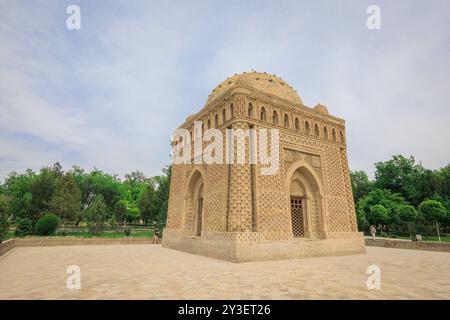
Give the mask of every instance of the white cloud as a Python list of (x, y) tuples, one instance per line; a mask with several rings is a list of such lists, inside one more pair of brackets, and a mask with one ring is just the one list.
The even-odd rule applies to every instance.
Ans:
[(307, 106), (320, 102), (328, 106), (331, 113), (346, 118), (351, 169), (363, 169), (371, 173), (374, 162), (384, 160), (397, 153), (412, 154), (434, 169), (448, 163), (449, 155), (447, 145), (450, 132), (445, 122), (449, 117), (449, 24), (446, 15), (450, 6), (444, 1), (436, 1), (434, 8), (420, 2), (407, 2), (410, 10), (405, 10), (405, 1), (381, 2), (383, 24), (381, 31), (368, 31), (365, 26), (367, 2), (344, 1), (342, 6), (328, 2), (269, 1), (252, 3), (199, 1), (161, 2), (134, 1), (130, 3), (112, 1), (102, 5), (96, 2), (81, 1), (82, 27), (81, 31), (68, 31), (65, 26), (67, 2), (56, 1), (41, 3), (11, 2), (0, 11), (0, 151), (0, 178), (12, 170), (35, 169), (59, 160), (66, 167), (76, 164), (86, 168), (97, 167), (120, 175), (138, 169), (149, 175), (156, 174), (169, 160), (169, 135), (187, 116), (200, 108), (215, 85), (232, 74), (253, 69), (276, 73), (296, 88)]

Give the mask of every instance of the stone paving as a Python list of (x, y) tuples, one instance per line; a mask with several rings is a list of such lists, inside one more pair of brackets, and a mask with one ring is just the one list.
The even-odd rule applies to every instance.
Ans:
[[(367, 255), (360, 255), (244, 263), (238, 264), (217, 260), (164, 248), (159, 245), (144, 245), (104, 245), (60, 247), (25, 247), (17, 248), (0, 258), (0, 299), (450, 299), (450, 253), (367, 247)], [(381, 290), (367, 290), (367, 266), (374, 264), (381, 268)], [(81, 290), (71, 290), (66, 287), (66, 281), (69, 276), (66, 272), (69, 265), (78, 265), (81, 269)]]

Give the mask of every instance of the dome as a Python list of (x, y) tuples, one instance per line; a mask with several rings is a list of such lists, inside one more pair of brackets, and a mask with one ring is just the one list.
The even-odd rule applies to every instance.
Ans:
[(316, 105), (313, 109), (318, 112), (328, 115), (329, 113), (327, 107), (319, 103), (319, 104)]
[(280, 78), (274, 75), (252, 71), (253, 72), (245, 72), (240, 74), (236, 74), (222, 82), (211, 92), (206, 103), (207, 104), (215, 100), (231, 88), (240, 87), (252, 88), (275, 96), (293, 103), (303, 105), (302, 101), (296, 91), (288, 84)]

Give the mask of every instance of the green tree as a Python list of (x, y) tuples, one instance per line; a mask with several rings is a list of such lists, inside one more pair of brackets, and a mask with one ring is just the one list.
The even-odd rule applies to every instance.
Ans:
[(46, 212), (49, 210), (54, 191), (56, 187), (57, 182), (60, 176), (60, 167), (58, 166), (51, 168), (41, 168), (39, 175), (35, 176), (31, 183), (30, 189), (32, 197), (27, 216), (32, 222), (33, 226), (39, 218)]
[(367, 220), (366, 215), (364, 212), (360, 211), (359, 210), (356, 214), (358, 229), (359, 231), (363, 231), (368, 229), (369, 228), (369, 224)]
[(364, 171), (352, 171), (350, 174), (351, 177), (352, 189), (355, 203), (357, 203), (359, 199), (367, 195), (372, 189), (372, 183), (369, 179), (367, 175)]
[(81, 214), (81, 193), (79, 188), (72, 174), (73, 173), (68, 172), (61, 177), (57, 183), (56, 188), (50, 206), (50, 211), (56, 213), (61, 221), (63, 227), (66, 221), (75, 221), (79, 219)]
[(117, 221), (124, 225), (126, 224), (127, 206), (127, 201), (122, 199), (123, 200), (119, 200), (115, 205), (113, 209), (113, 214), (115, 217), (116, 221)]
[(140, 219), (141, 218), (139, 209), (133, 206), (128, 208), (127, 209), (126, 221), (129, 223), (138, 223)]
[(171, 166), (167, 166), (162, 170), (164, 174), (154, 177), (155, 185), (157, 186), (155, 194), (156, 204), (156, 208), (158, 208), (158, 212), (157, 217), (155, 223), (161, 231), (164, 227), (166, 222), (168, 205), (170, 189), (171, 178), (172, 168)]
[(383, 225), (386, 221), (388, 217), (388, 211), (383, 205), (379, 204), (376, 205), (372, 206), (371, 206), (369, 211), (366, 215), (367, 219), (371, 224), (378, 225)]
[(439, 223), (447, 221), (447, 212), (445, 208), (442, 203), (436, 200), (424, 200), (419, 206), (419, 212), (421, 219), (426, 222), (431, 223), (429, 222), (435, 223), (439, 239), (439, 243), (441, 241), (439, 229)]
[(133, 206), (138, 206), (140, 197), (142, 193), (146, 188), (147, 182), (148, 180), (143, 173), (139, 171), (136, 171), (125, 175), (125, 180), (123, 183), (127, 197), (127, 199)]
[(13, 171), (7, 177), (3, 186), (3, 194), (8, 197), (8, 215), (16, 217), (24, 218), (28, 217), (30, 210), (32, 197), (31, 188), (31, 184), (35, 177), (35, 173), (30, 170), (26, 170), (25, 174), (20, 174), (20, 175)]
[(390, 190), (394, 193), (399, 193), (409, 202), (414, 205), (418, 205), (422, 200), (433, 195), (436, 187), (434, 173), (430, 170), (424, 168), (421, 163), (416, 163), (413, 155), (408, 158), (401, 155), (395, 155), (389, 161), (375, 163), (375, 181), (374, 183), (377, 188)]
[(107, 212), (106, 214), (107, 207), (105, 203), (102, 195), (97, 195), (93, 200), (91, 206), (87, 209), (86, 214), (86, 218), (89, 231), (93, 234), (100, 234), (104, 230), (106, 218), (107, 218)]
[(146, 225), (150, 221), (155, 221), (158, 215), (158, 209), (155, 197), (155, 192), (154, 188), (153, 183), (149, 183), (141, 194), (139, 201), (139, 208), (143, 222)]
[[(124, 200), (125, 198), (125, 193), (124, 188), (117, 176), (107, 174), (95, 168), (92, 172), (87, 173), (82, 169), (78, 167), (73, 167), (71, 171), (80, 190), (81, 194), (81, 198), (82, 208), (85, 213), (92, 205), (96, 197), (100, 195), (102, 196), (106, 209), (107, 214), (109, 214), (109, 218), (116, 211), (119, 201)], [(81, 217), (75, 223), (77, 226), (81, 221)]]
[(389, 190), (375, 189), (370, 192), (364, 197), (359, 200), (356, 207), (358, 213), (362, 212), (365, 213), (367, 218), (369, 213), (372, 206), (380, 204), (387, 209), (387, 218), (385, 223), (390, 226), (394, 226), (398, 225), (399, 221), (397, 214), (397, 208), (401, 205), (406, 204), (404, 198), (398, 194), (393, 193)]
[(410, 239), (411, 237), (411, 225), (417, 218), (417, 212), (415, 208), (413, 206), (409, 205), (400, 205), (397, 210), (399, 219), (404, 222), (408, 225), (408, 229), (410, 234)]
[(0, 194), (0, 243), (4, 240), (9, 229), (8, 216), (8, 207), (7, 209), (8, 204), (6, 198), (7, 197), (2, 194)]
[(435, 172), (437, 183), (437, 192), (444, 201), (448, 201), (450, 198), (450, 164), (448, 164), (448, 165), (440, 169)]

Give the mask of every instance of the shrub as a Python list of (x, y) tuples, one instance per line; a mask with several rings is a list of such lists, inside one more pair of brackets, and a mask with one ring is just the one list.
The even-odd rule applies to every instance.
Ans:
[(131, 229), (127, 227), (124, 229), (124, 232), (126, 236), (130, 236), (131, 234)]
[(6, 219), (5, 215), (0, 215), (0, 243), (4, 240), (9, 229), (9, 226), (7, 218)]
[(48, 213), (44, 215), (37, 221), (36, 226), (36, 232), (38, 235), (45, 236), (53, 235), (55, 232), (58, 226), (59, 221), (58, 217), (53, 214)]
[(16, 225), (15, 236), (18, 237), (22, 237), (27, 235), (32, 234), (32, 223), (30, 219), (26, 218), (17, 218), (16, 221)]
[(108, 222), (109, 225), (112, 230), (115, 230), (117, 227), (117, 221), (115, 216), (113, 215), (112, 215)]

